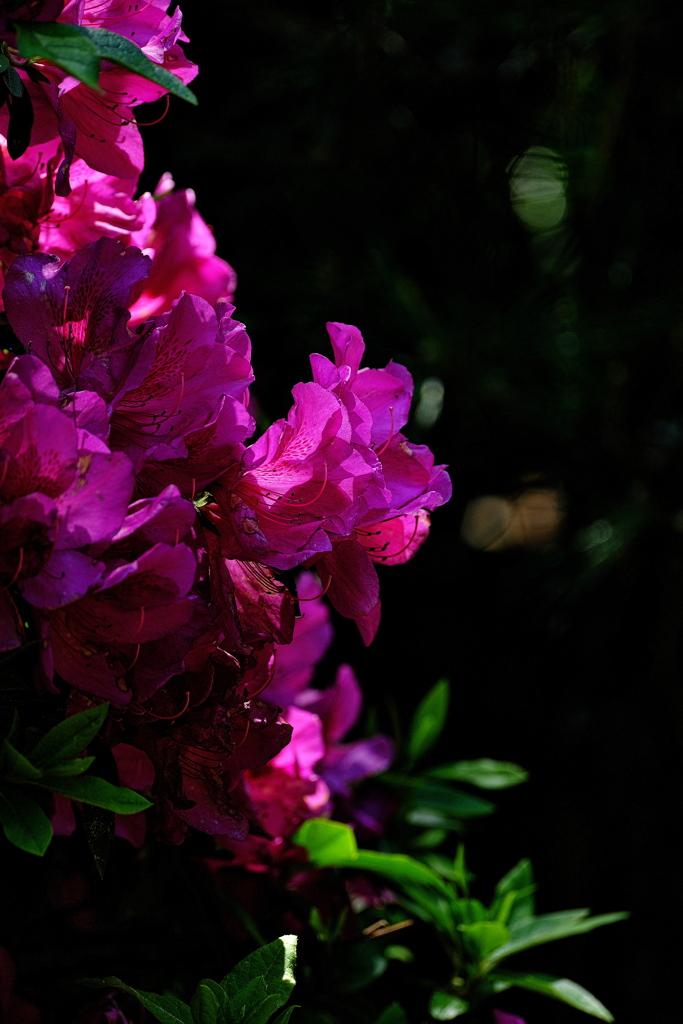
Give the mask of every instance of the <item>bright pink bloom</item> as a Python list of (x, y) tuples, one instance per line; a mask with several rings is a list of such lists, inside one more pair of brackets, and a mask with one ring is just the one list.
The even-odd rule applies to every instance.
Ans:
[[(216, 245), (213, 233), (195, 207), (195, 193), (190, 189), (176, 190), (170, 174), (165, 174), (157, 186), (152, 204), (156, 215), (152, 225), (146, 225), (131, 240), (153, 258), (152, 267), (148, 278), (137, 286), (133, 292), (131, 309), (132, 323), (138, 323), (167, 310), (183, 291), (201, 297), (214, 306), (220, 302), (232, 303), (236, 285), (236, 273), (227, 262), (215, 255)], [(147, 201), (147, 196), (143, 196), (140, 201)]]
[(382, 498), (381, 486), (378, 482), (378, 460), (372, 451), (360, 444), (344, 404), (336, 395), (315, 383), (300, 383), (292, 389), (295, 402), (286, 420), (277, 420), (244, 454), (241, 466), (229, 471), (213, 489), (218, 504), (210, 509), (223, 536), (225, 553), (230, 557), (253, 558), (279, 569), (294, 568), (310, 557), (332, 550), (332, 538), (349, 535), (361, 511)]
[(525, 1021), (520, 1017), (498, 1010), (493, 1010), (493, 1020), (494, 1024), (525, 1024)]

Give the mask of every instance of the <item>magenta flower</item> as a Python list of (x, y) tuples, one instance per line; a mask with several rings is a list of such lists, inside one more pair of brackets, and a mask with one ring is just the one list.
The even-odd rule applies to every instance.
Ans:
[[(195, 193), (190, 189), (176, 190), (170, 174), (165, 174), (157, 186), (153, 208), (156, 215), (153, 223), (138, 231), (131, 240), (153, 257), (152, 267), (148, 278), (134, 289), (131, 306), (132, 322), (137, 323), (168, 310), (183, 291), (201, 297), (214, 306), (220, 302), (232, 302), (236, 285), (236, 273), (228, 263), (215, 255), (216, 245), (213, 233), (195, 207)], [(144, 195), (139, 202), (148, 200)]]
[(332, 550), (332, 538), (347, 536), (370, 502), (381, 500), (382, 490), (378, 480), (379, 464), (375, 454), (360, 442), (344, 404), (336, 395), (315, 383), (300, 383), (292, 391), (295, 401), (287, 419), (276, 421), (244, 454), (241, 465), (226, 473), (212, 489), (218, 504), (209, 508), (223, 537), (225, 553), (230, 557), (255, 559), (279, 569), (294, 568), (310, 557)]
[[(80, 415), (70, 416), (57, 407), (57, 388), (41, 363), (29, 355), (14, 360), (0, 387), (0, 522), (2, 526), (0, 545), (0, 573), (5, 589), (16, 587), (34, 607), (58, 607), (78, 599), (102, 578), (105, 566), (86, 549), (93, 545), (111, 540), (124, 519), (133, 484), (132, 466), (125, 455), (111, 452), (99, 438), (80, 426)], [(21, 641), (9, 592), (5, 597), (4, 622), (5, 644), (14, 632), (15, 641)]]
[(493, 1009), (493, 1020), (494, 1024), (525, 1024), (524, 1020), (518, 1016), (512, 1015), (502, 1011)]

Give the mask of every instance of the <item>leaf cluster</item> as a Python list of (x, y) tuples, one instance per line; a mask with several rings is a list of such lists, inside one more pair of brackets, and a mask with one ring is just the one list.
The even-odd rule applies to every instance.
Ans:
[(528, 860), (522, 860), (497, 883), (493, 900), (488, 906), (470, 895), (463, 846), (452, 861), (433, 852), (426, 855), (428, 863), (406, 855), (358, 849), (354, 834), (349, 825), (321, 818), (307, 820), (293, 837), (294, 842), (306, 848), (311, 863), (317, 867), (352, 868), (379, 873), (396, 887), (399, 903), (410, 913), (435, 928), (452, 964), (453, 974), (447, 987), (437, 989), (431, 996), (430, 1013), (435, 1020), (452, 1020), (478, 1005), (489, 996), (514, 986), (534, 991), (556, 999), (604, 1021), (613, 1021), (611, 1013), (590, 993), (570, 980), (537, 973), (503, 969), (500, 964), (512, 955), (544, 943), (584, 933), (629, 916), (621, 912), (591, 916), (588, 908), (536, 915), (532, 867)]
[[(158, 994), (131, 987), (114, 976), (101, 979), (81, 979), (80, 984), (98, 988), (118, 988), (136, 997), (149, 1012), (162, 1024), (267, 1024), (276, 1012), (281, 1009), (290, 997), (295, 981), (293, 970), (296, 960), (296, 935), (285, 935), (258, 949), (244, 959), (218, 983), (211, 979), (201, 979), (189, 1004), (171, 994)], [(272, 1024), (287, 1024), (296, 1005), (289, 1005), (275, 1017)]]
[(471, 790), (475, 788), (487, 792), (512, 787), (527, 780), (529, 774), (517, 764), (485, 758), (445, 763), (416, 772), (415, 767), (438, 743), (446, 725), (450, 700), (450, 685), (448, 679), (440, 679), (429, 691), (420, 702), (414, 713), (408, 730), (402, 758), (396, 770), (383, 775), (381, 779), (400, 791), (403, 800), (400, 817), (411, 833), (409, 840), (412, 847), (431, 848), (440, 845), (449, 834), (461, 832), (464, 821), (494, 813), (496, 804)]
[(65, 719), (49, 730), (29, 752), (21, 753), (12, 742), (18, 729), (17, 717), (0, 750), (0, 821), (7, 839), (22, 850), (40, 856), (44, 854), (52, 838), (52, 828), (49, 818), (33, 794), (42, 791), (61, 795), (88, 805), (121, 814), (132, 814), (150, 807), (151, 803), (143, 796), (129, 789), (114, 785), (104, 779), (86, 773), (96, 758), (80, 755), (92, 742), (104, 723), (109, 705), (105, 703)]

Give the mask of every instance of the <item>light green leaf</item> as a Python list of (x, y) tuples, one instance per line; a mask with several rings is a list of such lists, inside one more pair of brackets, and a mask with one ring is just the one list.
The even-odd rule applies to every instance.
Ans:
[(23, 22), (16, 22), (18, 48), (23, 58), (43, 58), (97, 91), (102, 92), (98, 84), (100, 60), (96, 46), (78, 26), (66, 24), (37, 21)]
[(133, 814), (152, 806), (151, 802), (141, 795), (129, 789), (115, 786), (101, 778), (86, 775), (72, 778), (45, 777), (36, 785), (72, 799), (121, 814)]
[(45, 773), (54, 766), (74, 758), (82, 752), (95, 737), (104, 723), (108, 712), (109, 705), (105, 703), (65, 719), (52, 728), (38, 743), (30, 755), (31, 761)]
[(42, 773), (7, 740), (2, 743), (2, 773), (9, 781), (29, 781), (39, 779)]
[(360, 850), (356, 859), (348, 865), (359, 869), (372, 871), (383, 875), (390, 880), (399, 883), (410, 883), (434, 889), (448, 897), (452, 895), (450, 887), (446, 885), (440, 877), (426, 865), (415, 859), (403, 854), (393, 854), (370, 851)]
[(596, 928), (627, 918), (629, 913), (614, 913), (588, 917), (589, 910), (584, 909), (554, 913), (523, 920), (510, 927), (510, 940), (488, 957), (489, 963), (494, 963), (513, 954), (540, 944), (591, 931)]
[(38, 804), (20, 790), (12, 786), (3, 786), (0, 790), (0, 822), (9, 841), (24, 851), (40, 856), (44, 854), (52, 837), (52, 828), (49, 820)]
[(472, 923), (460, 925), (458, 929), (470, 940), (476, 950), (477, 959), (483, 959), (489, 956), (492, 952), (505, 944), (510, 939), (510, 932), (504, 925), (497, 921), (477, 921)]
[(85, 28), (81, 26), (80, 30), (92, 44), (101, 58), (125, 68), (160, 86), (170, 93), (178, 96), (196, 106), (197, 100), (195, 94), (176, 76), (158, 64), (150, 60), (139, 47), (121, 35), (102, 28)]
[(436, 990), (432, 995), (430, 1000), (429, 1009), (430, 1016), (434, 1019), (442, 1021), (455, 1019), (468, 1011), (469, 1007), (468, 1002), (448, 992), (441, 990)]
[(427, 773), (433, 777), (468, 783), (484, 789), (498, 790), (506, 788), (520, 784), (528, 779), (528, 772), (515, 763), (497, 761), (487, 758), (482, 758), (477, 760), (461, 761), (436, 767)]
[(428, 752), (437, 741), (444, 727), (448, 711), (449, 697), (449, 683), (447, 679), (440, 679), (419, 704), (412, 721), (406, 748), (406, 754), (409, 764), (412, 765)]
[(615, 1019), (602, 1003), (594, 996), (580, 985), (568, 979), (556, 978), (544, 974), (501, 971), (491, 976), (491, 981), (499, 981), (508, 985), (518, 987), (539, 993), (556, 999), (603, 1021), (611, 1022)]
[(221, 985), (226, 994), (232, 1016), (242, 1024), (266, 1024), (272, 1014), (288, 1000), (295, 983), (293, 970), (296, 960), (297, 937), (293, 935), (285, 935), (257, 950), (245, 958), (222, 980)]
[(80, 985), (96, 988), (118, 988), (134, 996), (163, 1024), (194, 1024), (192, 1014), (189, 1006), (173, 995), (163, 995), (136, 989), (126, 984), (116, 977), (112, 976), (101, 979), (82, 978), (77, 980)]
[(355, 859), (358, 853), (355, 835), (349, 825), (324, 818), (311, 818), (304, 822), (292, 838), (293, 842), (306, 848), (311, 862), (317, 867), (338, 866), (343, 862)]

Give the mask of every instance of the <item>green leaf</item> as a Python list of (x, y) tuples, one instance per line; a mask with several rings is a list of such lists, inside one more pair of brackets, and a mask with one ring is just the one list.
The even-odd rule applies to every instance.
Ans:
[(424, 810), (439, 811), (444, 818), (459, 819), (464, 819), (486, 815), (492, 813), (495, 809), (495, 805), (477, 795), (466, 792), (456, 787), (428, 782), (420, 785), (411, 795), (410, 802), (411, 808), (406, 816), (412, 823), (420, 823), (414, 819), (424, 819)]
[(273, 1021), (272, 1024), (288, 1024), (290, 1017), (294, 1010), (300, 1007), (296, 1004), (292, 1004), (281, 1011)]
[(234, 1018), (242, 1024), (266, 1024), (273, 1012), (281, 1007), (288, 1000), (295, 983), (293, 968), (296, 961), (296, 950), (297, 938), (293, 935), (285, 935), (257, 950), (242, 960), (221, 982)]
[(52, 837), (52, 828), (49, 820), (38, 804), (20, 790), (10, 786), (3, 786), (0, 790), (0, 822), (9, 841), (24, 851), (40, 856), (44, 854)]
[(426, 695), (418, 706), (412, 721), (406, 751), (408, 761), (411, 766), (428, 752), (438, 739), (444, 727), (447, 715), (449, 700), (449, 683), (447, 679), (440, 679)]
[(42, 773), (7, 740), (4, 740), (2, 747), (3, 774), (11, 781), (31, 781), (41, 778)]
[(515, 763), (497, 761), (487, 758), (482, 758), (477, 760), (461, 761), (436, 767), (427, 773), (432, 776), (438, 778), (468, 783), (484, 789), (502, 789), (517, 785), (528, 779), (528, 772)]
[(408, 1024), (408, 1020), (404, 1011), (398, 1002), (394, 1002), (384, 1009), (376, 1020), (375, 1024)]
[(95, 737), (104, 723), (108, 712), (109, 705), (105, 703), (65, 719), (52, 728), (38, 743), (30, 755), (31, 761), (37, 766), (42, 768), (45, 773), (54, 766), (74, 758), (82, 752)]
[(433, 992), (430, 1000), (429, 1009), (430, 1016), (434, 1019), (439, 1020), (451, 1020), (467, 1012), (469, 1008), (468, 1002), (448, 992), (441, 990), (437, 990)]
[(15, 22), (17, 33), (17, 45), (22, 57), (29, 59), (45, 58), (61, 69), (97, 91), (102, 92), (98, 84), (100, 65), (100, 59), (95, 43), (89, 39), (79, 26), (57, 23), (35, 21), (23, 22)]
[[(533, 871), (531, 863), (528, 859), (524, 858), (517, 863), (497, 884), (495, 888), (496, 898), (492, 907), (500, 909), (505, 905), (508, 912), (506, 922), (511, 926), (533, 917), (535, 910)], [(509, 901), (512, 897), (512, 903), (511, 908)]]
[(7, 87), (12, 95), (18, 98), (23, 96), (24, 92), (24, 85), (16, 69), (10, 66), (5, 73), (5, 80)]
[(536, 992), (556, 999), (603, 1021), (610, 1022), (614, 1020), (613, 1016), (599, 1000), (584, 988), (568, 979), (557, 978), (543, 974), (503, 971), (491, 976), (491, 980), (505, 983), (510, 987), (514, 986)]
[(505, 944), (510, 939), (510, 932), (504, 925), (497, 921), (477, 921), (472, 923), (460, 925), (458, 929), (468, 938), (475, 951), (478, 959), (483, 959), (489, 956), (492, 952)]
[(222, 1016), (222, 1012), (226, 1004), (226, 994), (219, 984), (208, 979), (203, 979), (199, 984), (191, 1000), (190, 1007), (194, 1024), (216, 1024)]
[(399, 883), (411, 883), (437, 890), (448, 898), (452, 895), (451, 890), (436, 873), (420, 861), (403, 854), (394, 854), (360, 850), (357, 857), (350, 865), (359, 869), (372, 871), (383, 875), (390, 880)]
[(338, 866), (343, 862), (355, 859), (358, 853), (357, 843), (352, 829), (348, 825), (325, 818), (309, 818), (292, 837), (293, 842), (307, 849), (310, 861), (317, 867)]
[(5, 54), (0, 52), (0, 74), (4, 72), (11, 67), (9, 59)]
[(55, 766), (50, 767), (49, 772), (50, 778), (59, 778), (76, 776), (84, 773), (92, 765), (95, 760), (95, 756), (89, 756), (74, 759)]
[(102, 28), (85, 28), (81, 26), (80, 30), (93, 45), (101, 58), (125, 68), (158, 85), (194, 105), (198, 104), (196, 96), (179, 78), (158, 64), (150, 60), (141, 49), (129, 40), (118, 34)]
[(173, 995), (163, 995), (136, 989), (127, 985), (114, 975), (103, 979), (82, 978), (78, 980), (78, 984), (95, 988), (118, 988), (134, 996), (163, 1024), (194, 1024), (192, 1014), (189, 1006)]
[(132, 814), (151, 807), (152, 803), (141, 795), (127, 788), (115, 786), (101, 778), (86, 775), (81, 777), (63, 778), (49, 776), (34, 784), (69, 798), (121, 814)]
[(588, 917), (589, 910), (584, 909), (548, 914), (522, 921), (510, 927), (510, 941), (496, 950), (494, 954), (487, 958), (491, 964), (513, 954), (540, 944), (591, 931), (598, 927), (628, 918), (628, 913), (614, 913)]

